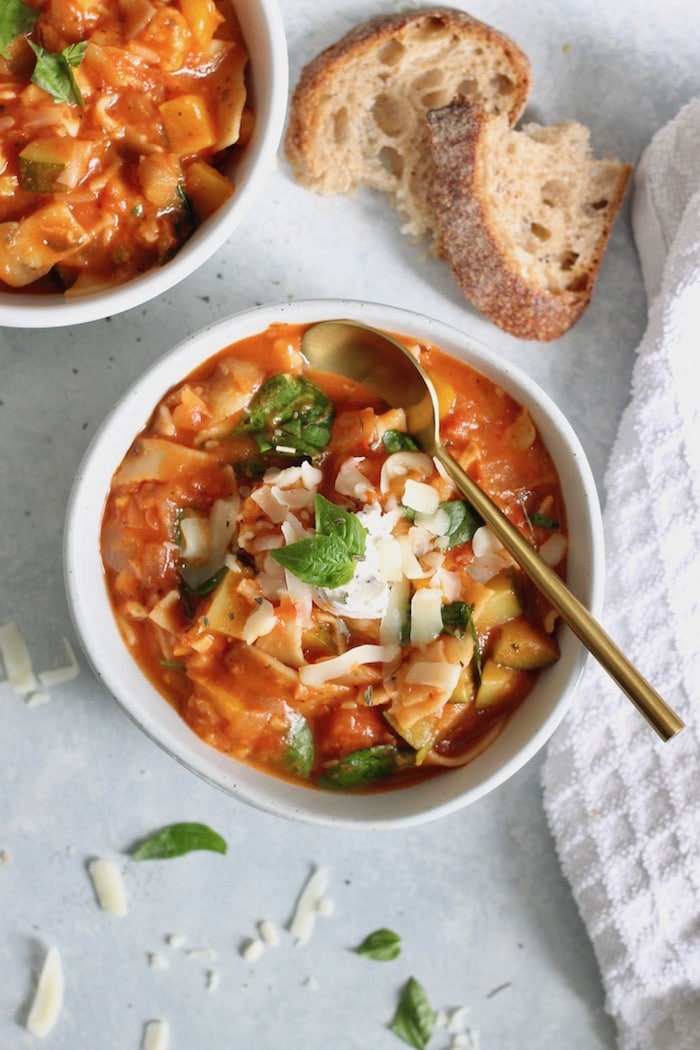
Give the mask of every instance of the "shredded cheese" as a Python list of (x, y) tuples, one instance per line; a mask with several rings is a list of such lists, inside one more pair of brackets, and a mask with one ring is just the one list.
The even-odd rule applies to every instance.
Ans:
[(39, 681), (44, 687), (48, 688), (64, 684), (76, 678), (79, 673), (80, 668), (72, 648), (68, 639), (63, 637), (64, 648), (68, 659), (68, 664), (62, 667), (39, 673)]
[(34, 1035), (42, 1038), (49, 1034), (55, 1025), (62, 1007), (64, 990), (64, 979), (61, 959), (57, 948), (51, 947), (47, 954), (39, 978), (36, 990), (26, 1022), (26, 1029)]
[(19, 695), (26, 695), (32, 693), (37, 687), (37, 679), (33, 669), (30, 654), (24, 639), (15, 623), (11, 622), (0, 628), (0, 650), (8, 682), (13, 691)]
[(262, 920), (259, 925), (259, 929), (262, 940), (268, 945), (274, 947), (278, 946), (280, 941), (278, 930), (270, 920)]
[(299, 676), (303, 685), (312, 687), (319, 686), (343, 676), (358, 667), (368, 663), (389, 663), (399, 655), (400, 649), (399, 645), (378, 645), (367, 643), (350, 649), (336, 657), (320, 661), (314, 664), (303, 665), (299, 670)]
[(428, 587), (422, 587), (413, 594), (411, 601), (411, 617), (410, 640), (413, 645), (426, 644), (439, 636), (442, 630), (442, 594), (438, 588)]
[(405, 506), (422, 514), (429, 516), (435, 514), (439, 506), (439, 495), (436, 489), (427, 483), (408, 478), (405, 483), (402, 500)]
[(142, 1043), (142, 1050), (167, 1050), (169, 1043), (169, 1026), (167, 1022), (160, 1020), (154, 1020), (146, 1023), (144, 1027), (144, 1031)]
[(100, 905), (107, 912), (115, 916), (125, 916), (128, 912), (127, 899), (125, 885), (120, 871), (114, 862), (98, 858), (91, 861), (88, 866), (89, 873)]
[(276, 622), (275, 611), (271, 602), (263, 598), (253, 613), (249, 615), (243, 629), (243, 641), (251, 646), (258, 638), (267, 634), (272, 630)]
[(314, 929), (315, 919), (318, 914), (319, 901), (322, 900), (329, 881), (329, 870), (325, 867), (321, 867), (314, 872), (307, 882), (299, 898), (290, 926), (290, 931), (296, 940), (297, 944), (306, 944), (310, 939)]

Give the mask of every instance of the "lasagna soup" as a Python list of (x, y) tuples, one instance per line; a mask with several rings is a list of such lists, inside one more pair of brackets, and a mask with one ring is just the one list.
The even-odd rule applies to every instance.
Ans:
[(247, 103), (245, 72), (248, 56), (230, 0), (4, 0), (0, 28), (0, 288), (78, 294), (121, 283), (171, 258), (196, 227), (233, 194), (233, 184), (223, 169), (250, 137), (253, 119)]
[[(300, 350), (303, 326), (278, 325), (220, 351), (164, 396), (112, 478), (102, 525), (102, 554), (108, 590), (124, 641), (148, 678), (204, 741), (229, 755), (274, 774), (318, 787), (361, 791), (398, 786), (469, 761), (495, 738), (514, 709), (524, 701), (540, 670), (558, 659), (554, 613), (436, 464), (407, 434), (405, 413), (348, 379), (310, 370)], [(565, 510), (556, 470), (528, 412), (490, 380), (435, 347), (403, 340), (437, 384), (446, 446), (549, 562), (563, 573), (567, 548)]]

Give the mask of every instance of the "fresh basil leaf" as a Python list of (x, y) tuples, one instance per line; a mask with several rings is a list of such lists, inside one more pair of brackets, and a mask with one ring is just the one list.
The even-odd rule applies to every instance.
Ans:
[(384, 928), (380, 928), (369, 934), (355, 950), (358, 955), (378, 961), (391, 961), (399, 956), (401, 952), (401, 938), (391, 930)]
[(455, 601), (443, 605), (441, 611), (443, 627), (443, 632), (458, 637), (463, 637), (467, 630), (473, 607), (462, 601)]
[(436, 1016), (430, 1004), (424, 988), (415, 978), (411, 977), (403, 988), (397, 1009), (390, 1026), (391, 1030), (405, 1042), (418, 1050), (425, 1050), (434, 1030), (436, 1022)]
[(270, 552), (272, 558), (305, 583), (331, 589), (349, 583), (354, 574), (355, 561), (348, 552), (347, 548), (340, 537), (334, 535), (328, 536), (318, 534), (312, 537), (307, 537)]
[(315, 527), (318, 535), (336, 536), (341, 539), (351, 557), (361, 557), (365, 554), (367, 530), (361, 523), (356, 515), (333, 503), (318, 493), (314, 498), (315, 518)]
[(275, 452), (296, 457), (317, 455), (329, 444), (334, 413), (333, 404), (321, 389), (304, 377), (285, 374), (279, 374), (270, 378), (254, 396), (243, 418), (236, 428), (236, 433), (249, 433), (254, 437), (261, 452)]
[(327, 770), (319, 782), (321, 786), (341, 789), (357, 787), (388, 776), (403, 764), (402, 757), (397, 749), (391, 745), (377, 745), (372, 747), (353, 752), (345, 756)]
[(17, 37), (28, 34), (33, 28), (39, 15), (39, 11), (30, 7), (18, 0), (4, 0), (0, 5), (0, 55), (6, 59), (10, 59), (9, 47)]
[(411, 436), (399, 430), (386, 430), (382, 437), (382, 441), (387, 452), (391, 454), (401, 451), (417, 451), (419, 447)]
[(51, 95), (55, 102), (82, 105), (83, 99), (72, 69), (78, 66), (83, 59), (88, 42), (82, 42), (71, 45), (59, 53), (51, 53), (29, 41), (37, 59), (31, 81)]
[(312, 732), (306, 718), (299, 714), (295, 714), (285, 740), (286, 747), (285, 762), (285, 767), (289, 773), (304, 778), (308, 778), (311, 772), (314, 758), (314, 744)]
[(207, 850), (225, 854), (227, 850), (227, 844), (219, 834), (204, 824), (183, 822), (167, 826), (140, 842), (131, 852), (132, 859), (137, 860), (169, 859), (199, 850)]
[(317, 494), (314, 501), (316, 534), (271, 551), (273, 558), (304, 582), (330, 589), (349, 583), (353, 578), (356, 559), (365, 553), (367, 531), (355, 515)]
[(551, 530), (559, 529), (559, 523), (550, 517), (539, 513), (534, 513), (528, 517), (532, 525)]
[(452, 547), (470, 540), (479, 527), (483, 524), (482, 520), (466, 501), (458, 500), (453, 500), (440, 503), (440, 508), (447, 513), (449, 521), (447, 533), (448, 546)]
[(482, 665), (482, 658), (479, 638), (473, 616), (473, 606), (462, 601), (456, 601), (443, 605), (441, 610), (443, 626), (443, 632), (458, 638), (463, 637), (468, 630), (474, 640), (474, 662), (477, 680), (481, 679)]

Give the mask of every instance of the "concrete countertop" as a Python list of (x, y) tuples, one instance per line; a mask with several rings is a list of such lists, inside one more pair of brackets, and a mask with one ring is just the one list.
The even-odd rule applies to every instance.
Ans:
[[(371, 835), (300, 826), (247, 809), (199, 781), (146, 739), (100, 686), (81, 658), (80, 676), (51, 690), (48, 704), (29, 706), (0, 681), (0, 1047), (22, 1050), (37, 1044), (23, 1027), (40, 963), (51, 944), (60, 949), (66, 980), (64, 1009), (46, 1045), (59, 1050), (140, 1048), (144, 1023), (161, 1018), (170, 1024), (172, 1049), (397, 1048), (402, 1045), (388, 1028), (403, 984), (412, 975), (423, 984), (436, 1011), (465, 1009), (452, 1032), (438, 1028), (429, 1047), (480, 1046), (482, 1050), (613, 1050), (615, 1037), (591, 946), (558, 863), (542, 807), (539, 758), (474, 807), (421, 828)], [(399, 233), (397, 217), (379, 196), (315, 198), (294, 183), (282, 158), (251, 215), (211, 262), (168, 295), (134, 311), (70, 330), (0, 329), (0, 624), (16, 622), (39, 670), (65, 663), (64, 636), (74, 643), (63, 590), (61, 544), (64, 509), (75, 471), (103, 415), (143, 369), (183, 337), (209, 322), (256, 304), (294, 298), (346, 297), (410, 307), (470, 331), (528, 372), (564, 409), (586, 450), (602, 492), (606, 462), (629, 391), (634, 353), (646, 324), (646, 305), (627, 209), (618, 220), (590, 310), (566, 337), (548, 346), (520, 342), (489, 325), (464, 302), (443, 263), (425, 257)], [(696, 9), (690, 0), (620, 0), (614, 5), (583, 5), (572, 0), (496, 0), (470, 4), (469, 12), (509, 33), (532, 58), (534, 84), (529, 115), (546, 123), (569, 118), (589, 125), (595, 150), (635, 162), (654, 132), (699, 90), (700, 48)], [(367, 0), (281, 0), (293, 81), (311, 55), (383, 6)], [(228, 855), (199, 853), (168, 862), (135, 865), (125, 854), (134, 841), (163, 824), (182, 820), (203, 820), (227, 838)], [(328, 867), (331, 914), (318, 917), (311, 942), (295, 946), (287, 927), (300, 890), (317, 867)], [(124, 874), (129, 914), (117, 919), (98, 908), (86, 866), (96, 856), (114, 859)], [(402, 935), (403, 954), (388, 964), (360, 959), (351, 949), (380, 925)], [(252, 962), (242, 951), (264, 918), (275, 924), (281, 940)]]

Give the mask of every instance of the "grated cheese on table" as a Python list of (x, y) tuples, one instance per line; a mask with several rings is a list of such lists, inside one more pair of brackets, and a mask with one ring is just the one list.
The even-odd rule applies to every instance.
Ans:
[(169, 1026), (167, 1022), (160, 1020), (154, 1020), (146, 1023), (144, 1027), (144, 1031), (142, 1043), (142, 1050), (167, 1050), (169, 1043)]
[(100, 906), (109, 913), (115, 916), (125, 916), (128, 912), (126, 889), (121, 873), (114, 862), (98, 858), (89, 863), (88, 869)]
[(26, 1025), (27, 1030), (34, 1035), (43, 1038), (51, 1032), (58, 1018), (63, 1004), (64, 982), (61, 958), (57, 948), (51, 947), (47, 954), (39, 978), (33, 1001), (27, 1018)]
[(290, 931), (298, 944), (306, 944), (310, 940), (318, 913), (318, 904), (323, 897), (328, 886), (329, 876), (328, 868), (320, 867), (312, 874), (301, 893), (294, 915), (290, 924)]
[(17, 626), (13, 621), (0, 627), (0, 653), (9, 685), (16, 694), (23, 696), (31, 693), (37, 689), (38, 681), (34, 672), (29, 651), (25, 641)]

